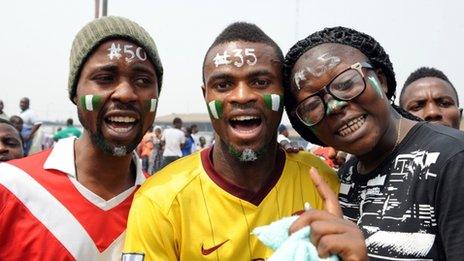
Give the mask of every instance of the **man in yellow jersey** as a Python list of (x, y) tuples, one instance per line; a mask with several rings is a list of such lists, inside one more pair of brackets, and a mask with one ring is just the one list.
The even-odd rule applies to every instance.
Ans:
[[(135, 197), (129, 217), (123, 260), (264, 260), (272, 255), (272, 251), (262, 244), (251, 232), (255, 228), (302, 211), (306, 201), (315, 209), (323, 209), (325, 194), (321, 197), (309, 174), (310, 167), (315, 167), (334, 193), (338, 191), (339, 183), (334, 172), (317, 157), (304, 153), (287, 154), (279, 148), (276, 137), (283, 110), (282, 53), (277, 44), (255, 25), (244, 23), (234, 23), (225, 29), (216, 39), (206, 54), (203, 67), (203, 93), (216, 135), (214, 145), (168, 165), (145, 183)], [(317, 221), (316, 227), (321, 227), (311, 238), (322, 254), (327, 255), (331, 253), (350, 258), (365, 253), (364, 239), (355, 226), (325, 211), (310, 212), (314, 215), (307, 213), (295, 222), (292, 231)], [(328, 234), (342, 233), (351, 242), (347, 248), (334, 240)], [(337, 204), (336, 196), (325, 186), (328, 191)], [(337, 231), (328, 231), (335, 226)]]

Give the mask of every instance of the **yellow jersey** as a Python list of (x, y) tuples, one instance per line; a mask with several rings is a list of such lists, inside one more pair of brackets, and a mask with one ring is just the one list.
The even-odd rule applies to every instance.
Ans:
[(273, 252), (250, 233), (255, 228), (302, 211), (306, 201), (315, 209), (323, 209), (323, 202), (309, 176), (309, 169), (314, 166), (336, 194), (338, 194), (339, 182), (335, 172), (316, 156), (305, 152), (289, 154), (279, 151), (279, 159), (276, 163), (277, 171), (271, 175), (266, 185), (258, 193), (245, 190), (228, 182), (215, 171), (212, 164), (212, 149), (208, 148), (172, 163), (145, 182), (135, 195), (129, 216), (123, 260), (266, 260)]

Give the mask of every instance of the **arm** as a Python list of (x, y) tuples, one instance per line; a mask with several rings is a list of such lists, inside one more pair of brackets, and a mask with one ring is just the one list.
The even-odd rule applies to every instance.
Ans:
[(144, 254), (145, 261), (152, 260), (178, 260), (178, 257), (176, 253), (176, 246), (173, 227), (168, 217), (163, 214), (159, 207), (148, 198), (141, 194), (136, 194), (128, 218), (128, 225), (126, 233), (126, 238), (123, 253), (135, 253)]
[(464, 169), (464, 152), (460, 152), (449, 160), (441, 172), (438, 178), (437, 190), (435, 191), (436, 198), (434, 207), (437, 211), (437, 222), (439, 235), (446, 257), (441, 257), (449, 260), (458, 260), (462, 258), (464, 254), (464, 210), (463, 206), (464, 198), (464, 178), (462, 170)]

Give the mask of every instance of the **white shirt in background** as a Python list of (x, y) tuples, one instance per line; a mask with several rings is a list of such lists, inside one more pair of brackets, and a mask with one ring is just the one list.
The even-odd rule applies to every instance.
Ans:
[(181, 144), (185, 143), (185, 136), (184, 132), (178, 129), (174, 128), (169, 128), (171, 129), (165, 129), (160, 140), (165, 141), (165, 145), (163, 155), (164, 157), (171, 156), (177, 156), (182, 157)]

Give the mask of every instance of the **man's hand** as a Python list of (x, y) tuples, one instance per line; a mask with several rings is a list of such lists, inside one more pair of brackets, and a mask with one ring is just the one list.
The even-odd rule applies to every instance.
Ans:
[(289, 230), (290, 234), (295, 232), (308, 225), (311, 227), (311, 241), (317, 249), (320, 257), (327, 257), (332, 254), (336, 254), (343, 260), (368, 260), (367, 255), (367, 250), (364, 237), (357, 225), (350, 221), (343, 219), (342, 211), (339, 204), (337, 196), (320, 176), (314, 167), (310, 171), (311, 178), (317, 188), (320, 195), (324, 201), (325, 210), (309, 210), (304, 212), (292, 225)]

